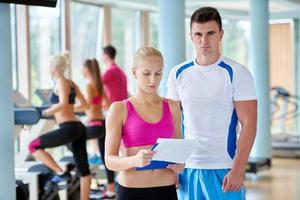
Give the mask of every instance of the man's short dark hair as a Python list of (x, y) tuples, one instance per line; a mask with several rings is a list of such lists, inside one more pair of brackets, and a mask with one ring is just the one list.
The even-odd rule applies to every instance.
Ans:
[(218, 25), (220, 30), (222, 29), (222, 21), (219, 13), (218, 10), (212, 7), (202, 7), (198, 9), (192, 14), (190, 24), (190, 29), (192, 28), (192, 24), (195, 23), (204, 23), (210, 21), (216, 21)]
[(116, 54), (116, 50), (112, 45), (108, 45), (104, 47), (103, 48), (103, 52), (108, 55), (111, 59), (115, 59)]

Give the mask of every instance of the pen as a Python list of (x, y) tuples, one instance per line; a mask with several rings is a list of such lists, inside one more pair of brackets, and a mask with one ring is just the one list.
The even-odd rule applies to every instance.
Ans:
[(156, 144), (152, 146), (151, 151), (153, 151), (159, 143), (156, 143)]

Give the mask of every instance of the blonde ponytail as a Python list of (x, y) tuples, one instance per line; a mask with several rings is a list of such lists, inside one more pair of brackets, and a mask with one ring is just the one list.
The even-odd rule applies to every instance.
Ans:
[(67, 68), (69, 67), (70, 63), (70, 55), (68, 51), (66, 51), (62, 53), (61, 54), (52, 56), (50, 59), (50, 66), (53, 67), (62, 73), (64, 73)]

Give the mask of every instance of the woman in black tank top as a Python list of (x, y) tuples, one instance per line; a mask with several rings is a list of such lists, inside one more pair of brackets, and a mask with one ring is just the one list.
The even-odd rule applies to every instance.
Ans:
[[(76, 118), (74, 110), (87, 107), (87, 103), (76, 84), (65, 78), (64, 73), (68, 62), (66, 57), (62, 55), (56, 55), (50, 61), (50, 72), (52, 76), (56, 81), (56, 93), (53, 94), (51, 100), (53, 104), (51, 107), (41, 113), (45, 117), (54, 115), (56, 121), (59, 125), (59, 128), (50, 132), (44, 134), (33, 140), (29, 146), (29, 150), (36, 159), (42, 162), (54, 172), (52, 182), (58, 183), (62, 181), (66, 181), (70, 178), (70, 174), (64, 172), (60, 166), (55, 161), (51, 155), (43, 149), (66, 145), (72, 152), (76, 166), (81, 176), (80, 187), (80, 200), (88, 200), (89, 196), (91, 179), (87, 158), (86, 145), (86, 134), (84, 125)], [(75, 97), (80, 103), (79, 105), (75, 105)]]
[[(68, 103), (71, 104), (75, 104), (76, 94), (76, 90), (74, 84), (71, 80), (67, 81), (71, 83), (69, 83), (70, 85), (70, 93), (68, 97)], [(51, 97), (50, 96), (50, 101), (52, 104), (56, 104), (59, 103), (59, 97), (53, 90)]]

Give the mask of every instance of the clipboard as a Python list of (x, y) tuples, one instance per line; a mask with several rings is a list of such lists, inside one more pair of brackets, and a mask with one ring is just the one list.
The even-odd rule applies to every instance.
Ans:
[(188, 158), (193, 151), (196, 147), (197, 143), (195, 140), (173, 139), (159, 138), (156, 143), (152, 146), (151, 151), (155, 149), (157, 150), (153, 157), (153, 159), (149, 165), (142, 167), (137, 167), (136, 170), (139, 171), (148, 170), (159, 169), (163, 169), (165, 168), (170, 164), (182, 163), (181, 164), (185, 163)]

